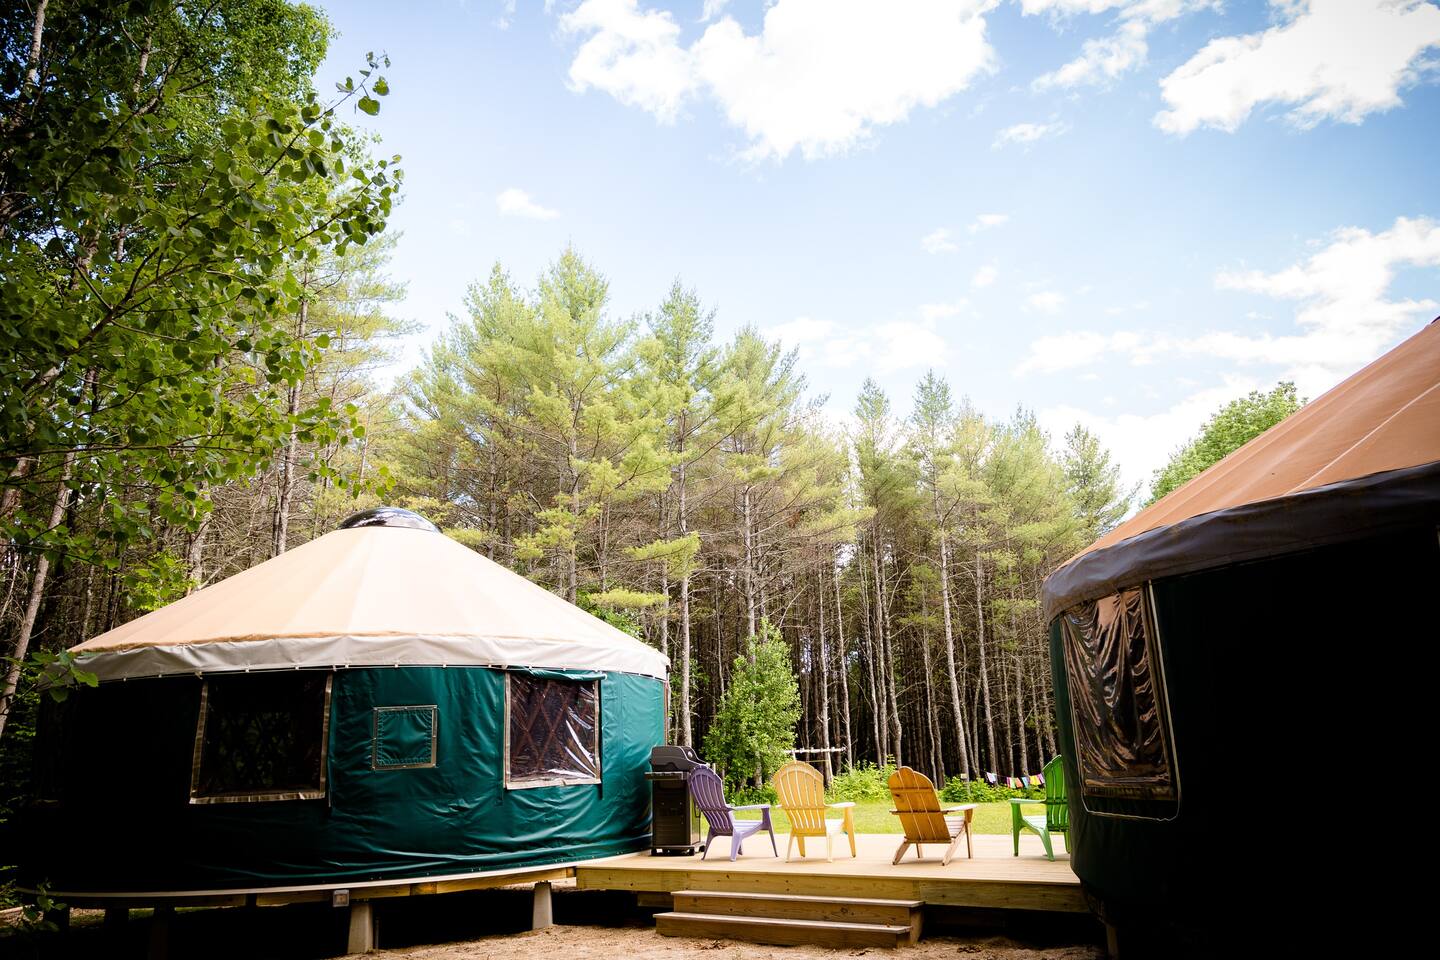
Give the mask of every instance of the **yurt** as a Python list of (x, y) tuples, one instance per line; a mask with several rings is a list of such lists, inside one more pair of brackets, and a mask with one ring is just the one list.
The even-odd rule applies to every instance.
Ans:
[(41, 823), (32, 832), (34, 873), (59, 892), (245, 890), (451, 876), (573, 861), (641, 849), (649, 843), (650, 815), (645, 771), (651, 747), (663, 741), (668, 660), (657, 651), (449, 538), (413, 512), (384, 508), (355, 516), (335, 531), (77, 646), (80, 666), (99, 675), (98, 688), (77, 690), (44, 728), (42, 751), (57, 758), (42, 778)]
[(1440, 327), (1437, 321), (1074, 556), (1046, 580), (1043, 594), (1070, 811), (1068, 843), (1074, 868), (1101, 917), (1116, 930), (1164, 928), (1209, 952), (1228, 931), (1324, 932), (1354, 916), (1355, 901), (1387, 883), (1368, 850), (1404, 842), (1399, 823), (1367, 823), (1367, 810), (1386, 817), (1400, 810), (1383, 799), (1424, 789), (1409, 767), (1431, 751), (1410, 718), (1425, 698), (1440, 574)]

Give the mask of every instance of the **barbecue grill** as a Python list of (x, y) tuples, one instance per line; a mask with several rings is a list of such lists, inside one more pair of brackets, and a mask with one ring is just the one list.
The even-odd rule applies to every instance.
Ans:
[(703, 851), (700, 814), (691, 797), (688, 782), (693, 771), (706, 766), (690, 747), (679, 745), (660, 745), (652, 748), (650, 762), (652, 769), (644, 775), (652, 786), (652, 853), (658, 855), (691, 855)]

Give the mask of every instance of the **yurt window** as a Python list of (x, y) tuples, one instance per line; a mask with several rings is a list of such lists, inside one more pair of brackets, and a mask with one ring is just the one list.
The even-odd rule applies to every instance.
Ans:
[(437, 758), (437, 705), (418, 706), (388, 706), (374, 708), (372, 751), (372, 770), (435, 767)]
[(325, 766), (331, 674), (309, 671), (227, 675), (207, 678), (203, 683), (192, 770), (191, 803), (213, 803), (324, 798), (325, 794)]
[(511, 789), (599, 783), (601, 776), (599, 741), (599, 679), (548, 676), (538, 673), (511, 672), (507, 674), (506, 745), (506, 786)]
[(1078, 764), (1084, 796), (1153, 800), (1175, 800), (1176, 787), (1161, 664), (1148, 592), (1144, 587), (1134, 587), (1070, 608), (1062, 618), (1065, 661)]

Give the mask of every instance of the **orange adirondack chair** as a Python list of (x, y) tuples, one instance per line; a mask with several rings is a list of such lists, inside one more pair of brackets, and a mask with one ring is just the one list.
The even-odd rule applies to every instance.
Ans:
[[(827, 860), (833, 860), (833, 840), (836, 833), (845, 833), (848, 837), (852, 858), (857, 855), (852, 802), (829, 804), (825, 802), (823, 777), (817, 769), (803, 762), (793, 761), (782, 766), (775, 774), (774, 785), (780, 805), (790, 821), (791, 827), (786, 859), (790, 861), (792, 848), (798, 843), (801, 857), (805, 856), (805, 837), (825, 837), (827, 845)], [(843, 811), (840, 820), (826, 819), (826, 812), (833, 809)]]
[(977, 804), (967, 804), (943, 808), (932, 782), (925, 775), (903, 765), (887, 780), (895, 806), (892, 813), (900, 817), (905, 837), (892, 862), (898, 865), (906, 852), (913, 844), (918, 859), (923, 857), (921, 844), (949, 844), (942, 858), (942, 865), (948, 865), (963, 837), (966, 844), (968, 856), (973, 858), (970, 827)]

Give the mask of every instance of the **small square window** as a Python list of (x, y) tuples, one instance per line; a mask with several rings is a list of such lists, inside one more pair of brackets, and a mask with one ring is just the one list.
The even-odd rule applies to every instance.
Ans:
[(437, 755), (437, 708), (433, 705), (375, 707), (372, 746), (372, 770), (435, 767)]

